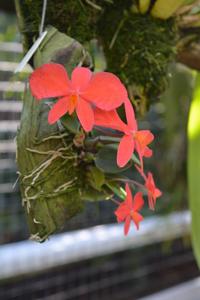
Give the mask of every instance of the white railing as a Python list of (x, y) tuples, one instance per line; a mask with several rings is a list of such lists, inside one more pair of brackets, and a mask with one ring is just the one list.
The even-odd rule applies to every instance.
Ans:
[(13, 42), (0, 42), (0, 51), (11, 52), (17, 53), (21, 53), (23, 52), (22, 45), (21, 43)]
[(136, 231), (132, 229), (127, 237), (123, 236), (123, 225), (121, 224), (95, 226), (91, 228), (74, 231), (53, 236), (49, 240), (42, 244), (31, 241), (27, 241), (9, 244), (0, 246), (0, 279), (4, 279), (31, 273), (47, 270), (51, 268), (79, 261), (133, 248), (139, 247), (163, 241), (181, 237), (189, 233), (190, 229), (190, 216), (189, 212), (184, 212), (180, 213), (174, 213), (168, 216), (148, 218), (142, 222), (140, 230)]

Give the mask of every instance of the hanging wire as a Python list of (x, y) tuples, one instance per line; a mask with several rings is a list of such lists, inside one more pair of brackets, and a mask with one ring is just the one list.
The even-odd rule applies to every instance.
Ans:
[(23, 58), (15, 70), (14, 73), (21, 72), (25, 66), (29, 61), (40, 45), (45, 37), (47, 33), (47, 31), (43, 31), (44, 29), (45, 18), (46, 14), (47, 6), (47, 0), (44, 0), (43, 3), (42, 13), (40, 26), (39, 29), (39, 35), (38, 39), (37, 39), (29, 50)]
[(45, 20), (46, 13), (47, 7), (47, 0), (45, 0), (43, 1), (43, 5), (42, 14), (41, 21), (39, 29), (39, 36), (41, 36), (43, 32)]

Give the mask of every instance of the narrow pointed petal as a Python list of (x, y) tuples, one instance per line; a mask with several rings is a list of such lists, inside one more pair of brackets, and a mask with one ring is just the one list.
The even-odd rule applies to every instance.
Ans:
[(138, 125), (137, 127), (137, 122), (135, 116), (134, 110), (132, 105), (129, 99), (127, 98), (124, 103), (125, 105), (125, 109), (126, 117), (128, 125), (132, 130), (137, 131)]
[(92, 73), (89, 68), (81, 67), (76, 67), (73, 71), (71, 77), (72, 84), (72, 88), (77, 89), (81, 92), (82, 91), (84, 91), (87, 87), (90, 81), (92, 74)]
[(149, 209), (154, 210), (155, 210), (155, 202), (151, 194), (148, 194), (148, 201)]
[(51, 64), (45, 64), (38, 68), (31, 74), (30, 79), (30, 88), (33, 95), (35, 97), (38, 99), (63, 96), (67, 95), (69, 92), (70, 82), (67, 73), (65, 69), (62, 65), (53, 63)]
[(146, 185), (150, 188), (148, 189), (154, 190), (155, 186), (154, 177), (153, 179), (153, 174), (150, 172), (148, 172), (147, 176)]
[(87, 132), (91, 131), (93, 127), (94, 123), (94, 113), (92, 108), (90, 104), (86, 101), (80, 98), (79, 99), (76, 110), (78, 118), (84, 130)]
[(134, 211), (138, 211), (142, 209), (140, 208), (142, 208), (144, 204), (144, 200), (141, 192), (140, 192), (136, 193), (136, 194), (133, 201), (133, 209)]
[(129, 231), (130, 227), (131, 219), (130, 215), (129, 217), (128, 215), (125, 221), (124, 228), (124, 234), (127, 235)]
[(125, 202), (126, 201), (127, 206), (131, 209), (132, 209), (132, 205), (133, 203), (132, 198), (132, 194), (130, 188), (128, 184), (126, 184), (125, 189), (127, 194), (126, 198)]
[(60, 98), (53, 106), (50, 111), (48, 115), (48, 120), (49, 124), (52, 124), (59, 120), (63, 115), (67, 113), (69, 105), (69, 97), (62, 97), (64, 98)]
[(137, 212), (133, 212), (132, 215), (132, 219), (134, 222), (136, 226), (137, 230), (139, 230), (139, 223), (143, 220), (143, 216)]
[(118, 77), (111, 73), (105, 72), (100, 72), (93, 75), (88, 86), (88, 87), (82, 95), (85, 99), (94, 103), (98, 108), (109, 111), (110, 110), (114, 109), (120, 106), (124, 101), (128, 97), (126, 89), (119, 79), (118, 78)]
[(124, 135), (121, 140), (118, 147), (117, 156), (117, 165), (120, 167), (124, 167), (128, 162), (131, 158), (134, 151), (134, 146), (135, 144), (133, 139), (132, 136), (128, 135)]
[(98, 108), (95, 108), (94, 111), (94, 119), (95, 125), (109, 128), (120, 131), (124, 132), (127, 128), (127, 126), (120, 118), (116, 110), (106, 111), (102, 110)]

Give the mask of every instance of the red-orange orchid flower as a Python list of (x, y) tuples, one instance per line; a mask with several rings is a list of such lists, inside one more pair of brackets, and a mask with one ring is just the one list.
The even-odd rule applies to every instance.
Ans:
[(124, 234), (127, 235), (130, 228), (131, 220), (133, 221), (137, 229), (139, 229), (139, 222), (143, 220), (143, 216), (137, 211), (140, 211), (144, 204), (144, 201), (141, 192), (136, 193), (136, 194), (133, 199), (132, 196), (130, 188), (128, 184), (127, 183), (125, 188), (127, 195), (125, 200), (121, 203), (117, 209), (116, 208), (115, 214), (117, 217), (117, 222), (121, 222), (125, 221), (124, 228)]
[(150, 209), (154, 210), (156, 204), (157, 198), (161, 196), (162, 194), (162, 193), (155, 185), (154, 179), (152, 173), (148, 171), (147, 176), (145, 179), (145, 186), (147, 190), (148, 195), (148, 199), (149, 207)]
[(152, 154), (152, 150), (147, 146), (152, 142), (154, 138), (153, 134), (148, 130), (138, 130), (138, 128), (133, 108), (129, 100), (127, 98), (124, 102), (127, 121), (127, 124), (124, 123), (117, 114), (116, 110), (107, 112), (103, 112), (103, 111), (99, 109), (95, 109), (95, 125), (100, 126), (111, 128), (117, 130), (122, 131), (124, 134), (119, 144), (117, 155), (117, 163), (119, 167), (124, 167), (128, 162), (131, 158), (135, 149), (137, 151), (140, 159), (142, 170), (143, 168), (143, 157), (150, 157)]
[(106, 72), (101, 72), (94, 74), (87, 68), (83, 67), (76, 67), (73, 71), (70, 80), (66, 71), (62, 65), (53, 63), (44, 64), (33, 72), (30, 77), (30, 88), (34, 97), (41, 99), (55, 97), (59, 97), (58, 101), (53, 106), (49, 113), (48, 120), (50, 124), (54, 123), (66, 113), (72, 114), (76, 110), (78, 118), (85, 131), (90, 131), (94, 124), (94, 115), (92, 105), (106, 111), (112, 110), (120, 106), (127, 97), (127, 93), (126, 89), (119, 79), (114, 74)]
[(157, 199), (158, 198), (162, 195), (162, 193), (156, 186), (154, 181), (153, 174), (150, 172), (147, 173), (147, 177), (144, 172), (141, 168), (136, 165), (135, 166), (138, 171), (139, 171), (140, 175), (144, 178), (145, 182), (145, 184), (144, 185), (147, 191), (148, 200), (149, 208), (153, 210), (155, 209), (155, 207)]

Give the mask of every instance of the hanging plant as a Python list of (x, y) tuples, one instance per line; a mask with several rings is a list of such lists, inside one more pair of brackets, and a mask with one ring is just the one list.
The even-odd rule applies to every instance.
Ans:
[[(17, 160), (19, 171), (22, 202), (26, 212), (32, 238), (42, 243), (50, 234), (63, 227), (65, 222), (83, 209), (86, 200), (95, 201), (104, 199), (114, 201), (116, 205), (115, 214), (118, 222), (125, 222), (124, 233), (127, 234), (132, 220), (138, 230), (139, 224), (143, 219), (142, 209), (146, 202), (151, 210), (155, 209), (157, 199), (163, 194), (156, 186), (152, 173), (146, 170), (144, 161), (153, 155), (151, 148), (154, 136), (150, 130), (138, 128), (138, 123), (135, 116), (134, 95), (140, 102), (140, 111), (145, 111), (152, 100), (154, 101), (167, 86), (168, 66), (175, 57), (178, 32), (175, 18), (170, 17), (182, 3), (178, 0), (176, 5), (164, 8), (166, 14), (163, 18), (159, 13), (163, 9), (164, 1), (101, 1), (85, 1), (81, 9), (79, 1), (68, 1), (66, 3), (49, 1), (46, 19), (46, 34), (31, 61), (34, 70), (30, 77), (24, 96), (24, 103), (20, 127), (17, 138)], [(24, 0), (22, 4), (16, 1), (16, 5), (20, 21), (21, 31), (25, 33), (24, 47), (28, 48), (37, 34), (42, 7), (42, 1)], [(100, 44), (98, 51), (105, 60), (102, 66), (107, 68), (109, 72), (97, 69), (97, 59), (91, 50), (95, 43), (90, 42), (91, 38), (97, 38)], [(126, 176), (124, 170), (137, 170), (140, 177), (140, 182)], [(112, 20), (112, 26), (105, 27)], [(56, 25), (57, 29), (51, 25)]]

